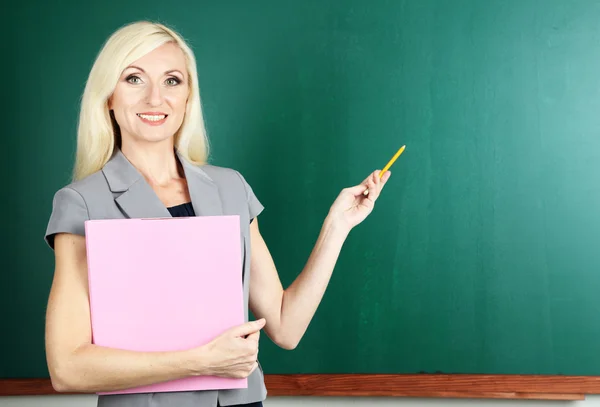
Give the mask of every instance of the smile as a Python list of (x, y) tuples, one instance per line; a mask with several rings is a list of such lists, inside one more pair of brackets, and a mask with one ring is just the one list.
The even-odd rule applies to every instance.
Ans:
[(168, 115), (162, 114), (155, 115), (145, 114), (141, 114), (139, 113), (136, 115), (144, 120), (145, 120), (153, 122), (158, 122), (164, 120), (167, 116)]

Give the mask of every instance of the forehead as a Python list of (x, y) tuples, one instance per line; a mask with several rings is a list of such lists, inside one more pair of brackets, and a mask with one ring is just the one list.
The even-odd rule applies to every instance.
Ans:
[(161, 74), (167, 71), (176, 69), (185, 74), (186, 72), (186, 61), (185, 54), (177, 44), (173, 43), (166, 43), (150, 52), (132, 63), (131, 65), (139, 67), (148, 73), (154, 73)]

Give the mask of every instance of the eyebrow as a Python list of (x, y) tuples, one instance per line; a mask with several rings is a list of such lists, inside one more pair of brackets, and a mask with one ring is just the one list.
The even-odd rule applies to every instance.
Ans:
[[(146, 73), (145, 70), (140, 67), (134, 65), (130, 65), (124, 69), (124, 71), (128, 69), (136, 69), (142, 72), (142, 73)], [(185, 75), (180, 71), (177, 69), (172, 69), (174, 70), (169, 70), (164, 73), (165, 75), (173, 73), (178, 73), (183, 76)]]

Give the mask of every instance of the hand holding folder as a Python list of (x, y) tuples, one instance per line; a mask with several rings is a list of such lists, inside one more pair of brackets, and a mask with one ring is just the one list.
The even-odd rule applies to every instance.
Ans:
[(222, 376), (239, 377), (246, 377), (258, 367), (258, 344), (260, 335), (260, 331), (265, 325), (265, 319), (260, 319), (232, 328), (208, 344), (207, 348), (212, 355), (209, 358), (210, 374)]

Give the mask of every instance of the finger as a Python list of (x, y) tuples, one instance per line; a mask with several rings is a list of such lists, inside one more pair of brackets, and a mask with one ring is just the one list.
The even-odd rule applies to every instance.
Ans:
[(381, 191), (390, 177), (391, 176), (391, 172), (389, 170), (384, 173), (380, 171), (376, 171), (376, 178), (375, 176), (376, 185), (378, 186), (378, 190)]
[(253, 373), (256, 369), (258, 367), (258, 363), (256, 359), (255, 360), (249, 361), (248, 362), (243, 364), (236, 368), (237, 373), (235, 374), (239, 377), (246, 377)]
[(381, 171), (377, 170), (374, 174), (374, 181), (379, 190), (380, 189), (381, 183)]
[(247, 340), (251, 340), (257, 342), (259, 341), (260, 335), (260, 331), (257, 331), (251, 334), (246, 337)]
[(247, 358), (245, 359), (246, 363), (251, 364), (257, 360), (258, 358), (258, 353), (254, 351), (247, 355)]
[(361, 193), (366, 196), (370, 193), (368, 185), (369, 185), (369, 181), (374, 181), (376, 186), (377, 185), (378, 185), (380, 180), (379, 177), (380, 170), (377, 170), (373, 172), (363, 181), (363, 184), (367, 185), (367, 188)]
[(391, 175), (391, 172), (389, 171), (385, 171), (387, 172), (383, 174), (380, 179), (379, 188), (379, 192), (381, 192), (385, 186)]
[(379, 177), (375, 174), (374, 173), (374, 177), (370, 179), (369, 180), (367, 184), (368, 189), (369, 193), (367, 197), (369, 199), (373, 201), (375, 201), (377, 198), (379, 194), (379, 189), (377, 185), (377, 181), (375, 179)]
[(235, 336), (245, 337), (246, 336), (254, 333), (260, 331), (264, 326), (267, 321), (263, 318), (256, 321), (251, 321), (239, 326), (232, 328), (230, 332)]
[(346, 188), (346, 191), (350, 192), (353, 196), (359, 196), (364, 192), (366, 191), (368, 187), (366, 183), (367, 183), (367, 179), (360, 184), (352, 187)]
[(361, 183), (367, 185), (370, 180), (373, 180), (377, 172), (378, 171), (374, 171), (368, 175)]

